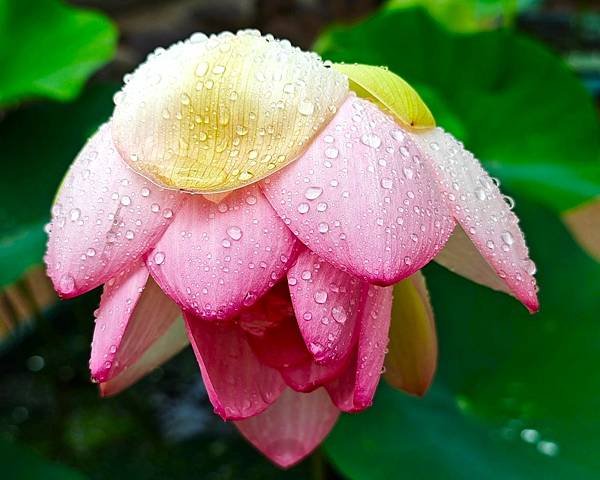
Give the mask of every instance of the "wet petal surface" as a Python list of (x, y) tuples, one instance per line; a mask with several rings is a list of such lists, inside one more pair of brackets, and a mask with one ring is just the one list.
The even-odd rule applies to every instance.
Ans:
[(295, 392), (287, 388), (277, 402), (265, 412), (255, 417), (234, 423), (245, 437), (249, 441), (266, 456), (281, 467), (287, 468), (297, 463), (310, 453), (322, 442), (334, 425), (339, 415), (338, 409), (333, 405), (324, 389), (320, 389), (308, 394)]
[(387, 115), (370, 102), (351, 96), (342, 106), (334, 118), (300, 158), (285, 169), (262, 182), (261, 187), (274, 208), (303, 243), (320, 256), (338, 268), (369, 282), (384, 285), (392, 284), (410, 275), (430, 261), (444, 245), (453, 229), (454, 223), (438, 192), (432, 188), (432, 178), (423, 164), (419, 150), (409, 136)]
[(272, 36), (261, 36), (255, 31), (241, 31), (237, 35), (227, 32), (207, 38), (201, 34), (195, 34), (189, 40), (175, 44), (167, 50), (160, 49), (136, 70), (116, 98), (117, 103), (113, 123), (113, 133), (120, 152), (132, 168), (164, 186), (205, 193), (233, 190), (261, 179), (294, 160), (316, 133), (334, 114), (348, 93), (347, 78), (331, 68), (326, 68), (318, 56), (291, 46), (288, 41), (275, 40)]
[(288, 272), (288, 282), (291, 298), (299, 327), (307, 347), (318, 363), (338, 362), (349, 354), (356, 341), (356, 322), (367, 292), (368, 284), (334, 267), (306, 248)]
[(343, 411), (352, 412), (363, 410), (371, 405), (381, 376), (387, 347), (393, 294), (393, 287), (383, 287), (371, 286), (369, 290), (360, 322), (359, 341), (354, 361), (350, 363), (342, 375), (326, 387), (336, 406)]
[(86, 144), (67, 173), (53, 206), (46, 260), (48, 274), (51, 278), (58, 293), (64, 297), (73, 297), (96, 287), (123, 270), (142, 256), (165, 230), (178, 210), (183, 198), (182, 194), (161, 189), (135, 173), (123, 163), (113, 144), (109, 125), (105, 124)]
[(109, 280), (105, 285), (99, 308), (96, 312), (96, 320), (90, 362), (90, 368), (93, 380), (99, 383), (107, 382), (135, 364), (142, 356), (171, 326), (180, 314), (178, 307), (166, 296), (149, 276), (146, 267), (140, 261), (137, 266)]
[(534, 275), (536, 271), (535, 265), (530, 258), (523, 234), (519, 226), (517, 217), (512, 211), (513, 201), (500, 192), (497, 182), (488, 175), (479, 162), (460, 142), (440, 128), (411, 135), (421, 148), (429, 160), (436, 183), (453, 214), (480, 253), (517, 298), (532, 312), (538, 311), (537, 287)]
[(243, 330), (234, 322), (207, 322), (200, 318), (185, 313), (185, 319), (190, 340), (199, 364), (204, 384), (215, 412), (225, 420), (236, 420), (251, 417), (260, 413), (276, 400), (285, 388), (285, 384), (276, 370), (262, 364), (249, 346)]
[(191, 196), (174, 221), (148, 256), (147, 264), (153, 276), (164, 291), (185, 310), (205, 319), (227, 319), (238, 313), (242, 308), (251, 306), (284, 275), (295, 257), (295, 238), (272, 209), (256, 185), (235, 192), (216, 204), (197, 195)]

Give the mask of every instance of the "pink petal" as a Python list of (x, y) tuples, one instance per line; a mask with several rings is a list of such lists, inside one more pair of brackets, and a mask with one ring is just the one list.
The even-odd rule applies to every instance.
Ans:
[(285, 169), (262, 182), (261, 186), (271, 204), (302, 242), (321, 257), (340, 269), (371, 283), (389, 285), (409, 276), (431, 260), (444, 245), (453, 229), (454, 223), (439, 195), (432, 187), (431, 175), (423, 165), (415, 144), (389, 116), (367, 101), (350, 96), (333, 119), (302, 156)]
[(184, 309), (199, 317), (216, 320), (231, 318), (243, 307), (251, 305), (284, 276), (289, 266), (295, 259), (295, 238), (273, 211), (256, 185), (234, 192), (217, 205), (199, 195), (191, 196), (148, 257), (147, 264), (153, 276), (165, 292)]
[(518, 219), (497, 186), (478, 161), (460, 142), (440, 128), (417, 134), (411, 135), (428, 159), (435, 181), (453, 214), (480, 253), (520, 301), (532, 312), (538, 311), (539, 307), (536, 282), (534, 277), (535, 265), (530, 259), (523, 234), (518, 224)]
[(152, 344), (148, 348), (138, 360), (120, 373), (106, 382), (100, 384), (100, 388), (102, 396), (112, 396), (129, 387), (155, 368), (163, 364), (186, 347), (189, 343), (184, 323), (180, 316), (171, 325), (165, 333), (161, 336)]
[(299, 327), (307, 347), (319, 364), (338, 362), (349, 354), (356, 341), (356, 321), (368, 290), (368, 284), (334, 267), (309, 250), (305, 248), (288, 272), (288, 281), (291, 298)]
[(182, 201), (183, 195), (162, 189), (130, 170), (121, 159), (113, 144), (109, 125), (105, 124), (86, 144), (72, 165), (63, 182), (52, 210), (52, 219), (46, 259), (48, 274), (51, 278), (58, 293), (64, 297), (73, 297), (92, 289), (105, 282), (141, 257), (154, 243), (167, 227)]
[(239, 320), (240, 326), (246, 333), (246, 337), (252, 349), (261, 362), (266, 365), (281, 371), (289, 367), (312, 361), (312, 357), (308, 351), (300, 334), (291, 302), (287, 284), (282, 281), (268, 292), (253, 306), (241, 312)]
[(171, 326), (180, 314), (178, 307), (167, 297), (162, 292), (153, 280), (149, 278), (148, 271), (140, 261), (137, 266), (111, 280), (105, 285), (99, 308), (96, 312), (96, 321), (90, 361), (90, 368), (93, 380), (100, 383), (109, 381), (137, 362), (142, 356)]
[(290, 365), (281, 369), (280, 372), (286, 384), (294, 390), (300, 392), (310, 392), (333, 381), (338, 377), (344, 373), (346, 369), (351, 363), (355, 362), (354, 355), (351, 354), (346, 358), (329, 363), (325, 365), (319, 365), (311, 358), (299, 364)]
[(276, 400), (284, 389), (285, 385), (279, 373), (275, 370), (262, 364), (251, 349), (245, 337), (244, 331), (234, 322), (207, 322), (186, 312), (184, 316), (190, 340), (200, 367), (205, 386), (216, 413), (226, 420), (237, 420), (251, 417), (260, 413)]
[(387, 346), (392, 304), (393, 287), (383, 287), (371, 286), (360, 321), (360, 334), (358, 347), (355, 358), (339, 378), (327, 386), (328, 391), (337, 407), (344, 411), (351, 412), (363, 410), (371, 405), (381, 374)]
[(320, 389), (308, 394), (295, 392), (287, 388), (277, 402), (265, 412), (252, 418), (234, 423), (242, 434), (259, 450), (272, 461), (283, 468), (291, 467), (312, 452), (324, 439), (329, 433), (339, 416), (339, 412), (331, 402), (324, 390)]

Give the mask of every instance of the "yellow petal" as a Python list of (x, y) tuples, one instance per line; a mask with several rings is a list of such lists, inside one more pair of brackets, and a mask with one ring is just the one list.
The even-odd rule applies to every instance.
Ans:
[(112, 121), (112, 128), (115, 144), (126, 162), (136, 171), (162, 186), (202, 193), (216, 193), (233, 190), (259, 180), (287, 165), (299, 155), (320, 128), (330, 120), (347, 95), (348, 90), (346, 77), (326, 66), (316, 54), (304, 52), (285, 42), (250, 31), (236, 33), (225, 33), (207, 38), (200, 33), (165, 50), (156, 52), (128, 78), (122, 91), (115, 96), (116, 107)]
[(563, 220), (575, 238), (584, 249), (594, 258), (600, 262), (600, 199), (597, 199), (568, 211), (563, 214)]
[(423, 395), (431, 384), (435, 371), (437, 360), (437, 341), (433, 314), (424, 277), (418, 272), (394, 286), (394, 296), (391, 325), (389, 335), (390, 339), (388, 347), (389, 351), (385, 359), (386, 370), (384, 376), (387, 382), (394, 387), (415, 395)]
[(374, 102), (381, 108), (394, 115), (401, 125), (413, 129), (425, 129), (435, 127), (435, 121), (432, 113), (416, 91), (403, 79), (386, 68), (376, 66), (360, 64), (340, 64), (336, 63), (333, 68), (349, 77), (349, 87), (359, 96)]

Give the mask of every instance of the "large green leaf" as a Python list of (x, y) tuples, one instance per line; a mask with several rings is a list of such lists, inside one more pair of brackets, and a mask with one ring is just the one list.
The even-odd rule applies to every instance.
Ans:
[(41, 261), (46, 238), (42, 227), (49, 219), (52, 200), (63, 176), (85, 141), (110, 114), (113, 106), (111, 98), (117, 87), (109, 86), (94, 86), (74, 103), (66, 105), (56, 104), (43, 104), (35, 105), (10, 113), (0, 125), (0, 156), (2, 164), (2, 184), (0, 205), (0, 287), (16, 280), (26, 268)]
[(0, 0), (0, 63), (1, 67), (0, 84), (0, 107), (30, 97), (45, 97), (61, 100), (70, 100), (78, 94), (87, 78), (114, 55), (117, 34), (115, 28), (108, 18), (97, 13), (73, 7), (57, 0)]
[(541, 45), (510, 30), (460, 34), (450, 32), (430, 18), (423, 9), (384, 9), (367, 20), (350, 27), (335, 26), (317, 41), (316, 47), (323, 56), (337, 62), (356, 62), (387, 66), (415, 86), (428, 103), (438, 122), (463, 140), (468, 148), (478, 156), (489, 170), (515, 191), (522, 193), (558, 211), (563, 211), (600, 194), (600, 123), (592, 101), (582, 85), (561, 60)]
[(0, 458), (2, 477), (6, 479), (31, 480), (84, 480), (86, 477), (80, 473), (64, 466), (51, 462), (38, 455), (34, 452), (10, 442), (0, 440)]
[(590, 261), (572, 240), (555, 214), (540, 206), (518, 199), (517, 210), (527, 231), (532, 253), (539, 266), (541, 313), (532, 317), (511, 298), (471, 283), (437, 266), (426, 267), (426, 273), (437, 321), (440, 349), (438, 376), (433, 391), (423, 399), (414, 399), (383, 387), (371, 411), (355, 416), (344, 416), (327, 443), (327, 450), (334, 462), (349, 478), (377, 480), (403, 475), (407, 478), (590, 479), (600, 477), (600, 396), (600, 377), (594, 369), (600, 361), (600, 332), (598, 314), (600, 310), (600, 265)]

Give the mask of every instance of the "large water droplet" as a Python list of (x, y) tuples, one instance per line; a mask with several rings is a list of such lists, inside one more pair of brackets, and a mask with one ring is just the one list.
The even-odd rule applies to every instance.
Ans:
[(322, 194), (323, 190), (321, 187), (313, 186), (307, 188), (304, 195), (309, 200), (314, 200), (316, 199)]
[(164, 252), (160, 251), (155, 253), (153, 258), (154, 262), (156, 265), (160, 265), (164, 263), (166, 257)]
[(315, 302), (319, 304), (324, 304), (327, 300), (328, 295), (326, 291), (322, 290), (318, 290), (314, 293), (313, 297)]
[(366, 133), (361, 136), (361, 142), (365, 145), (374, 148), (378, 148), (381, 144), (381, 138), (377, 135), (373, 133)]
[(241, 239), (243, 233), (241, 229), (237, 226), (231, 226), (227, 229), (227, 233), (232, 239), (237, 241)]
[(75, 281), (73, 277), (69, 274), (63, 274), (60, 279), (59, 282), (61, 292), (65, 294), (69, 294), (75, 290)]

